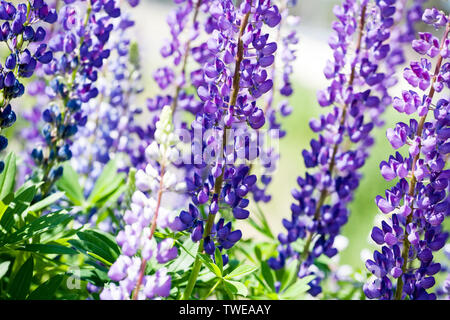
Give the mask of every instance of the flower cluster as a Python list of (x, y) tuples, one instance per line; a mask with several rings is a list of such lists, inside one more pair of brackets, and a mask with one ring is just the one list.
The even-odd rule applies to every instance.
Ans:
[(102, 291), (100, 298), (105, 299), (140, 299), (160, 297), (166, 297), (170, 294), (171, 280), (166, 268), (161, 267), (153, 275), (145, 275), (147, 263), (153, 258), (162, 265), (176, 258), (179, 250), (174, 246), (174, 239), (165, 239), (157, 243), (154, 237), (156, 227), (163, 229), (168, 227), (178, 231), (180, 223), (177, 215), (173, 210), (165, 208), (162, 204), (162, 197), (165, 192), (178, 190), (183, 187), (177, 180), (175, 174), (171, 169), (171, 163), (177, 160), (178, 152), (174, 145), (178, 141), (173, 132), (172, 115), (170, 107), (165, 107), (162, 111), (160, 118), (156, 125), (155, 140), (151, 145), (146, 148), (146, 156), (149, 163), (144, 170), (138, 170), (136, 174), (136, 190), (132, 197), (131, 210), (126, 211), (123, 218), (126, 224), (124, 228), (117, 234), (117, 241), (122, 249), (122, 254), (111, 267), (108, 273), (109, 277), (119, 285), (112, 283)]
[[(190, 229), (193, 241), (201, 241), (199, 248), (212, 255), (216, 247), (221, 251), (234, 245), (243, 236), (239, 230), (232, 231), (231, 223), (221, 219), (215, 224), (215, 216), (219, 211), (230, 210), (236, 219), (246, 219), (249, 215), (248, 207), (249, 201), (246, 197), (256, 182), (256, 176), (251, 174), (248, 166), (244, 164), (236, 165), (236, 157), (242, 160), (253, 160), (257, 151), (251, 149), (252, 129), (259, 129), (265, 124), (264, 111), (256, 106), (256, 100), (272, 88), (273, 83), (266, 69), (272, 65), (277, 47), (276, 43), (269, 41), (269, 35), (263, 32), (264, 25), (270, 28), (276, 27), (282, 18), (277, 7), (268, 1), (252, 1), (248, 0), (237, 7), (230, 1), (218, 1), (211, 3), (211, 16), (209, 20), (211, 35), (204, 46), (199, 47), (206, 51), (202, 56), (207, 58), (200, 72), (191, 73), (192, 82), (197, 89), (197, 93), (202, 102), (202, 113), (198, 113), (191, 125), (194, 132), (198, 130), (206, 134), (199, 139), (194, 136), (192, 161), (195, 165), (187, 180), (188, 191), (192, 198), (192, 204), (189, 211), (182, 211), (180, 219), (183, 223), (183, 229)], [(197, 207), (203, 207), (207, 213), (206, 217), (199, 215)], [(229, 129), (233, 129), (240, 133), (230, 137)], [(225, 263), (228, 258), (224, 255)]]
[[(0, 42), (4, 42), (9, 52), (3, 65), (0, 63), (0, 88), (1, 92), (0, 113), (0, 131), (13, 125), (16, 120), (16, 115), (10, 103), (12, 99), (17, 98), (23, 95), (25, 91), (25, 87), (20, 81), (21, 78), (28, 78), (32, 76), (38, 64), (48, 64), (52, 59), (53, 55), (44, 40), (46, 39), (46, 30), (38, 24), (41, 21), (51, 24), (57, 20), (57, 15), (54, 9), (42, 0), (34, 0), (33, 2), (21, 3), (16, 6), (10, 2), (0, 1), (0, 20), (3, 21), (0, 28)], [(0, 152), (4, 150), (8, 144), (8, 139), (0, 134)], [(0, 160), (0, 173), (4, 168), (4, 163)]]
[[(442, 226), (444, 219), (450, 213), (448, 200), (450, 171), (445, 169), (446, 160), (450, 151), (450, 106), (448, 98), (440, 98), (433, 102), (435, 95), (449, 87), (449, 38), (450, 26), (449, 17), (435, 9), (425, 9), (421, 20), (437, 29), (445, 27), (444, 35), (441, 41), (428, 32), (419, 33), (419, 39), (412, 40), (412, 48), (423, 57), (419, 60), (411, 62), (410, 67), (404, 70), (403, 76), (412, 87), (429, 92), (421, 94), (413, 90), (403, 91), (402, 96), (394, 99), (393, 106), (397, 111), (408, 115), (417, 114), (421, 120), (410, 119), (409, 125), (402, 122), (396, 124), (395, 128), (387, 130), (386, 135), (393, 148), (398, 149), (405, 145), (409, 146), (407, 155), (403, 156), (398, 152), (388, 160), (380, 163), (381, 174), (388, 181), (398, 178), (398, 183), (386, 191), (385, 197), (376, 196), (376, 204), (383, 214), (392, 214), (382, 224), (382, 228), (374, 226), (371, 236), (375, 243), (382, 246), (381, 253), (376, 250), (372, 259), (367, 260), (366, 267), (374, 275), (363, 288), (368, 298), (391, 299), (436, 299), (436, 294), (426, 291), (435, 285), (434, 275), (440, 271), (441, 265), (434, 262), (433, 253), (444, 247), (449, 234), (443, 231)], [(431, 71), (432, 63), (428, 58), (435, 58), (435, 71)], [(427, 120), (428, 113), (432, 113), (435, 119)]]
[[(385, 75), (382, 71), (390, 50), (389, 40), (391, 28), (394, 24), (394, 15), (396, 11), (396, 1), (362, 1), (359, 5), (358, 1), (350, 0), (333, 9), (337, 19), (332, 26), (335, 33), (329, 38), (329, 45), (334, 51), (334, 60), (328, 61), (324, 71), (325, 77), (333, 82), (326, 90), (319, 91), (317, 96), (319, 104), (323, 107), (333, 105), (332, 112), (310, 121), (312, 131), (320, 133), (318, 140), (314, 139), (310, 142), (311, 150), (302, 151), (305, 166), (309, 170), (304, 177), (299, 177), (297, 181), (300, 188), (292, 190), (292, 195), (296, 201), (291, 206), (292, 215), (290, 220), (284, 219), (283, 224), (288, 233), (279, 235), (279, 257), (269, 259), (268, 263), (274, 269), (280, 269), (288, 262), (298, 260), (298, 276), (301, 278), (314, 273), (318, 277), (310, 283), (309, 293), (315, 296), (321, 292), (320, 277), (315, 271), (314, 262), (321, 254), (332, 258), (338, 251), (333, 243), (349, 216), (348, 204), (352, 199), (361, 178), (359, 170), (364, 164), (369, 154), (369, 149), (373, 144), (373, 139), (370, 133), (375, 124), (381, 124), (379, 118), (386, 106), (379, 96), (386, 95), (387, 89), (380, 89), (384, 84)], [(293, 249), (292, 244), (300, 239), (304, 247), (300, 253)]]
[(89, 0), (81, 11), (82, 6), (75, 6), (74, 1), (69, 1), (59, 10), (59, 29), (52, 34), (49, 45), (54, 54), (47, 65), (43, 69), (46, 77), (50, 79), (45, 91), (51, 102), (42, 113), (42, 119), (45, 124), (41, 130), (46, 144), (45, 148), (39, 147), (35, 148), (31, 154), (37, 166), (41, 169), (41, 173), (45, 182), (41, 189), (43, 195), (47, 194), (55, 181), (62, 175), (62, 167), (58, 164), (72, 158), (71, 139), (77, 131), (79, 126), (85, 126), (88, 117), (83, 113), (82, 105), (97, 96), (99, 91), (95, 84), (98, 78), (98, 72), (110, 54), (107, 44), (113, 26), (111, 19), (120, 17), (120, 10), (116, 5), (114, 0), (102, 1), (93, 1)]
[(84, 112), (88, 118), (86, 125), (80, 128), (76, 134), (72, 148), (73, 158), (71, 162), (74, 169), (85, 177), (84, 188), (88, 194), (91, 190), (96, 179), (100, 174), (105, 164), (111, 159), (120, 158), (119, 169), (126, 172), (131, 164), (133, 154), (136, 148), (136, 142), (140, 139), (136, 132), (135, 117), (143, 111), (134, 105), (137, 95), (142, 92), (141, 75), (139, 68), (139, 59), (136, 48), (137, 44), (131, 41), (129, 30), (135, 23), (129, 16), (125, 14), (113, 21), (114, 28), (110, 35), (111, 51), (110, 58), (104, 66), (97, 83), (99, 95), (84, 105)]

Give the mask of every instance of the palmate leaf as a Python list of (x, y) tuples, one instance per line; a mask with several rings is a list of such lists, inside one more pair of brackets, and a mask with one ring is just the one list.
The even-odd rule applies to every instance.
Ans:
[(64, 192), (56, 192), (45, 198), (37, 202), (30, 206), (27, 210), (27, 212), (36, 212), (40, 211), (44, 209), (55, 202), (60, 199), (64, 196)]
[(14, 186), (15, 182), (16, 168), (16, 158), (14, 154), (15, 153), (10, 152), (6, 157), (4, 161), (5, 165), (4, 169), (0, 175), (0, 200), (2, 200), (9, 194), (13, 191)]
[(58, 289), (64, 277), (63, 275), (56, 275), (51, 278), (39, 286), (32, 292), (30, 294), (27, 299), (30, 300), (48, 300), (54, 298), (56, 290)]
[(224, 284), (227, 289), (233, 293), (233, 295), (240, 295), (246, 297), (248, 294), (248, 290), (246, 286), (242, 283), (238, 281), (228, 280), (224, 280)]
[(9, 292), (12, 299), (21, 300), (25, 299), (29, 292), (31, 282), (33, 273), (34, 264), (33, 257), (30, 257), (20, 268), (11, 282), (9, 286)]
[(216, 246), (215, 253), (215, 261), (217, 266), (219, 267), (221, 275), (223, 272), (223, 261), (222, 256), (219, 249)]
[(198, 249), (199, 243), (197, 242), (193, 242), (190, 238), (186, 238), (188, 239), (181, 245), (179, 246), (183, 249), (178, 257), (171, 263), (167, 266), (168, 272), (186, 271), (191, 267), (195, 260), (195, 255)]
[(18, 249), (23, 251), (34, 252), (42, 254), (68, 254), (70, 255), (77, 254), (77, 251), (71, 248), (58, 244), (54, 243), (56, 244), (28, 244), (23, 247)]
[(0, 245), (3, 243), (2, 238), (6, 237), (8, 233), (10, 233), (16, 221), (20, 219), (20, 217), (25, 210), (29, 207), (36, 193), (36, 185), (32, 185), (25, 189), (22, 188), (16, 192), (14, 199), (9, 203), (8, 207), (1, 217), (0, 222)]
[(218, 277), (221, 278), (222, 278), (222, 273), (220, 269), (213, 261), (208, 254), (199, 254), (200, 258), (207, 268)]
[(99, 260), (104, 263), (111, 264), (115, 262), (120, 254), (120, 250), (114, 239), (114, 237), (109, 234), (96, 230), (85, 230), (85, 231), (76, 232), (79, 240), (69, 240), (68, 242), (72, 245), (78, 250), (84, 254), (92, 258)]
[(234, 278), (235, 279), (239, 279), (254, 272), (254, 271), (258, 269), (258, 267), (249, 265), (239, 265), (239, 266), (232, 271), (232, 272), (225, 276), (225, 279), (230, 279)]
[[(73, 274), (73, 276), (79, 276), (80, 280), (83, 280), (91, 283), (97, 286), (103, 286), (106, 282), (110, 281), (110, 280), (107, 274), (107, 270), (101, 270), (96, 266), (89, 268), (82, 268), (77, 275)], [(68, 274), (70, 275), (70, 271)]]
[(87, 200), (89, 204), (93, 205), (99, 202), (106, 197), (112, 194), (124, 183), (125, 179), (125, 174), (117, 172), (118, 168), (114, 159), (108, 162), (103, 169), (101, 174), (95, 183), (94, 187)]
[(79, 177), (77, 173), (71, 166), (69, 162), (66, 162), (63, 167), (63, 174), (61, 178), (56, 182), (56, 186), (57, 186), (59, 190), (64, 191), (67, 197), (74, 205), (79, 206), (83, 206), (85, 200), (83, 195), (83, 191), (79, 183)]
[(310, 288), (311, 287), (307, 284), (314, 279), (314, 275), (310, 275), (300, 279), (297, 279), (297, 281), (286, 289), (286, 290), (279, 295), (281, 299), (289, 300), (296, 299), (301, 299)]
[(273, 272), (269, 266), (268, 266), (267, 262), (263, 261), (261, 264), (261, 269), (263, 278), (266, 283), (270, 288), (274, 293), (275, 291), (275, 284)]
[(6, 239), (2, 242), (10, 244), (20, 242), (50, 230), (59, 224), (63, 224), (72, 219), (73, 217), (68, 214), (64, 209), (59, 211), (53, 212), (46, 215), (40, 217), (28, 224), (6, 237)]

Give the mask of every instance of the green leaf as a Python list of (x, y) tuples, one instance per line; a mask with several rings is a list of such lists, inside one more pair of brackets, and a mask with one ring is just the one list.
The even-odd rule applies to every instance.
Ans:
[(258, 267), (247, 265), (239, 265), (239, 266), (226, 276), (225, 279), (237, 278), (241, 278), (246, 275), (250, 274), (256, 270), (258, 269)]
[(64, 192), (56, 192), (40, 201), (34, 204), (27, 209), (27, 211), (36, 212), (40, 211), (40, 210), (44, 209), (58, 200), (64, 196)]
[(271, 269), (268, 265), (265, 261), (261, 263), (261, 269), (263, 278), (267, 284), (272, 290), (274, 292), (275, 292), (274, 277)]
[(199, 254), (201, 259), (207, 268), (217, 276), (217, 277), (222, 278), (222, 273), (220, 269), (212, 260), (208, 255), (204, 254)]
[(71, 166), (69, 162), (66, 162), (63, 167), (63, 174), (61, 178), (57, 180), (56, 185), (59, 190), (64, 191), (67, 197), (74, 205), (81, 206), (84, 204), (85, 200), (83, 195), (83, 191), (79, 183), (79, 177), (77, 173)]
[[(80, 280), (88, 281), (89, 282), (97, 286), (103, 286), (104, 284), (105, 283), (110, 281), (110, 280), (107, 274), (107, 270), (105, 271), (100, 270), (96, 265), (95, 268), (86, 268), (80, 269), (78, 274), (76, 274), (76, 275), (72, 273), (73, 276), (79, 276)], [(70, 271), (68, 274), (71, 275)]]
[(16, 158), (13, 152), (10, 152), (6, 157), (4, 161), (5, 165), (4, 169), (0, 175), (0, 200), (3, 200), (7, 195), (13, 191), (14, 186), (15, 182), (16, 168)]
[(53, 298), (54, 298), (56, 290), (58, 289), (64, 277), (63, 275), (56, 275), (45, 282), (39, 286), (29, 295), (28, 300), (49, 300)]
[(10, 261), (5, 261), (1, 263), (0, 264), (0, 279), (7, 273), (10, 263)]
[(73, 217), (61, 210), (62, 211), (56, 211), (40, 217), (28, 224), (6, 238), (5, 241), (7, 243), (16, 243), (30, 238), (50, 230), (59, 225), (59, 224), (63, 224), (72, 219)]
[(270, 226), (262, 210), (258, 204), (256, 204), (257, 210), (256, 212), (259, 219), (260, 225), (255, 219), (251, 218), (247, 220), (250, 224), (252, 226), (258, 231), (270, 239), (275, 239), (275, 237), (272, 232), (270, 228)]
[(87, 200), (92, 206), (115, 191), (123, 183), (125, 178), (125, 173), (117, 173), (117, 166), (114, 159), (108, 162), (103, 169), (102, 173), (97, 180), (92, 191)]
[(280, 296), (283, 299), (289, 300), (302, 298), (306, 292), (310, 289), (310, 286), (307, 284), (314, 279), (314, 275), (311, 275), (297, 280), (294, 284), (287, 288)]
[(11, 202), (6, 210), (2, 216), (0, 223), (0, 232), (5, 236), (11, 231), (16, 221), (20, 219), (20, 217), (24, 211), (28, 208), (35, 195), (36, 191), (36, 188), (33, 184), (29, 187), (20, 191), (22, 192), (16, 192), (15, 199)]
[(195, 261), (195, 255), (198, 249), (199, 243), (197, 242), (193, 242), (189, 237), (180, 247), (183, 249), (180, 254), (173, 262), (167, 266), (168, 272), (187, 271)]
[(32, 278), (33, 272), (34, 262), (31, 256), (20, 268), (16, 274), (9, 287), (9, 292), (12, 299), (20, 300), (24, 300), (28, 294)]
[(67, 254), (71, 255), (76, 254), (78, 252), (71, 248), (58, 244), (30, 244), (23, 246), (25, 247), (18, 249), (20, 250), (39, 253), (44, 254)]
[(258, 261), (262, 261), (263, 260), (262, 258), (262, 254), (260, 246), (256, 245), (254, 249), (255, 255)]
[(7, 209), (8, 207), (8, 205), (4, 203), (4, 202), (0, 200), (0, 220)]
[(111, 264), (114, 263), (120, 254), (120, 250), (114, 239), (111, 235), (98, 231), (90, 230), (86, 230), (81, 232), (77, 232), (77, 235), (80, 241), (72, 240), (67, 241), (85, 254), (91, 257), (95, 258), (99, 257), (105, 260)]
[(240, 295), (246, 297), (248, 294), (248, 290), (246, 286), (242, 283), (237, 281), (228, 280), (224, 280), (224, 283), (227, 288), (235, 295)]
[(281, 269), (283, 270), (283, 274), (281, 280), (281, 285), (280, 290), (282, 291), (286, 289), (297, 277), (298, 271), (298, 263), (295, 261), (290, 262), (285, 268)]
[(219, 249), (216, 246), (215, 253), (215, 261), (217, 266), (219, 267), (221, 275), (223, 272), (223, 261), (222, 256)]

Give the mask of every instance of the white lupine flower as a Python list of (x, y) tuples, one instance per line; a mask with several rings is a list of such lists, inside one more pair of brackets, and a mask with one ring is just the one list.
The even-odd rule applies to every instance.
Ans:
[[(137, 280), (141, 275), (141, 265), (166, 249), (170, 251), (164, 257), (168, 261), (174, 258), (179, 253), (172, 250), (173, 241), (168, 240), (163, 243), (163, 248), (158, 248), (156, 241), (151, 235), (151, 224), (156, 213), (158, 197), (161, 192), (186, 189), (186, 183), (177, 179), (176, 168), (170, 165), (180, 157), (179, 153), (174, 144), (178, 142), (177, 135), (173, 133), (172, 117), (170, 107), (165, 107), (161, 113), (160, 119), (156, 124), (155, 139), (145, 150), (145, 157), (149, 162), (144, 170), (138, 170), (135, 175), (136, 190), (131, 197), (130, 209), (124, 213), (125, 228), (119, 232), (116, 238), (118, 243), (122, 248), (122, 256), (127, 256), (131, 261), (126, 269), (127, 276), (119, 282), (120, 286), (106, 288), (102, 294), (106, 297), (119, 297), (123, 290), (123, 298), (129, 298), (130, 293), (135, 289)], [(139, 298), (152, 298), (156, 296), (168, 296), (170, 291), (170, 278), (165, 270), (159, 269), (156, 275), (150, 276), (145, 276), (145, 280), (137, 293)], [(174, 227), (179, 212), (172, 209), (164, 208), (160, 202), (156, 224), (161, 228)], [(121, 269), (116, 267), (116, 278), (122, 277)], [(161, 180), (164, 184), (161, 190)], [(160, 165), (155, 165), (155, 160)], [(166, 168), (161, 172), (162, 167)], [(158, 258), (158, 263), (162, 263)]]
[(136, 181), (136, 187), (141, 191), (146, 191), (150, 190), (150, 181), (151, 181), (148, 175), (144, 171), (140, 170), (139, 169), (136, 173), (135, 177)]
[(145, 154), (147, 159), (149, 160), (153, 160), (157, 161), (159, 160), (161, 156), (158, 145), (156, 141), (153, 141), (145, 150)]
[(146, 174), (148, 175), (150, 179), (159, 179), (159, 174), (157, 170), (150, 164), (148, 164), (145, 169)]
[(167, 190), (174, 189), (172, 188), (176, 185), (177, 181), (176, 175), (174, 173), (169, 171), (164, 176), (164, 185), (165, 189), (169, 189)]
[(181, 193), (185, 192), (187, 187), (186, 182), (182, 181), (182, 182), (177, 183), (174, 189), (177, 192)]
[(175, 148), (170, 148), (168, 152), (167, 158), (169, 162), (174, 163), (178, 160), (180, 156), (180, 152)]
[(158, 192), (160, 183), (158, 180), (154, 179), (152, 180), (151, 181), (151, 188), (150, 188), (152, 192), (156, 194)]

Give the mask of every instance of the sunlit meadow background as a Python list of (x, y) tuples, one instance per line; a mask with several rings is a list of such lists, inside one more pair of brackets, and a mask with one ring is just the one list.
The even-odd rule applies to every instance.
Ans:
[[(271, 202), (261, 206), (275, 234), (282, 230), (281, 219), (290, 217), (291, 189), (296, 186), (297, 175), (304, 175), (305, 169), (301, 154), (302, 150), (309, 147), (309, 141), (317, 136), (310, 129), (308, 123), (310, 118), (329, 111), (320, 107), (316, 101), (316, 91), (328, 84), (322, 72), (326, 62), (330, 58), (332, 53), (327, 43), (331, 30), (330, 26), (333, 19), (332, 7), (340, 1), (332, 0), (300, 0), (292, 12), (302, 17), (297, 33), (300, 39), (297, 54), (297, 60), (294, 67), (293, 82), (295, 90), (290, 102), (293, 107), (293, 113), (282, 121), (282, 126), (287, 132), (287, 136), (280, 141), (281, 158), (269, 189), (272, 198)], [(365, 268), (361, 257), (373, 251), (373, 247), (369, 240), (370, 231), (375, 221), (379, 221), (381, 217), (374, 201), (375, 195), (382, 194), (391, 183), (386, 183), (379, 172), (379, 161), (386, 160), (393, 151), (385, 136), (385, 128), (394, 126), (396, 122), (407, 119), (398, 115), (392, 107), (384, 114), (385, 126), (374, 130), (376, 142), (371, 154), (362, 171), (364, 176), (351, 205), (351, 214), (348, 224), (344, 227), (343, 234), (348, 240), (348, 245), (340, 256), (340, 263), (350, 265), (356, 270)], [(143, 76), (144, 92), (141, 96), (140, 104), (145, 105), (145, 99), (157, 93), (158, 88), (151, 75), (155, 69), (168, 63), (161, 58), (159, 51), (164, 39), (169, 37), (169, 29), (166, 23), (166, 16), (174, 6), (172, 0), (141, 0), (141, 5), (129, 11), (136, 21), (135, 35), (140, 47)], [(249, 224), (242, 226), (245, 237), (253, 237), (257, 240), (261, 237)], [(428, 1), (427, 6), (434, 5), (448, 11), (450, 10), (450, 1), (445, 0)], [(18, 121), (17, 125), (8, 131), (8, 136), (13, 138), (25, 123)], [(405, 82), (401, 81), (394, 91), (398, 94)], [(11, 149), (21, 148), (16, 144), (12, 143)], [(410, 56), (414, 56), (414, 52), (409, 52)], [(401, 78), (401, 69), (397, 75)]]

